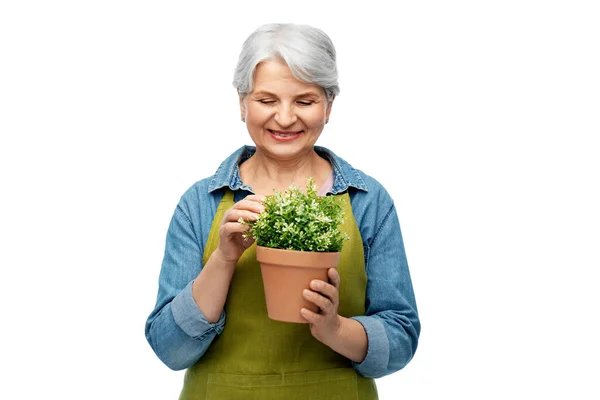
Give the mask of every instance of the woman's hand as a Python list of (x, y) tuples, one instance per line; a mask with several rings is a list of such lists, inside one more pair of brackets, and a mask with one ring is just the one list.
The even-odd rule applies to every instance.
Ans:
[(235, 204), (228, 210), (224, 213), (220, 227), (220, 238), (217, 250), (218, 256), (227, 262), (231, 262), (236, 263), (246, 249), (252, 245), (254, 241), (252, 238), (244, 238), (243, 234), (251, 228), (238, 222), (241, 218), (246, 221), (256, 221), (258, 216), (264, 209), (262, 202), (265, 196), (249, 195)]
[(313, 312), (305, 308), (301, 309), (301, 314), (309, 323), (311, 334), (318, 340), (326, 344), (331, 343), (339, 333), (341, 323), (341, 319), (338, 314), (339, 296), (340, 276), (335, 268), (329, 268), (328, 273), (329, 283), (319, 280), (313, 280), (310, 284), (310, 289), (305, 289), (303, 293), (304, 298), (318, 306), (320, 310), (320, 313)]

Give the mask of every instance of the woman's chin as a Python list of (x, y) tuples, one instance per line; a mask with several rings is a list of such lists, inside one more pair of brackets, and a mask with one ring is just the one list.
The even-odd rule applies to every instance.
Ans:
[(304, 144), (303, 146), (298, 143), (285, 142), (287, 143), (280, 143), (270, 144), (266, 146), (262, 146), (261, 150), (271, 155), (276, 158), (281, 159), (291, 159), (299, 157), (306, 156), (307, 151), (313, 150), (313, 145)]

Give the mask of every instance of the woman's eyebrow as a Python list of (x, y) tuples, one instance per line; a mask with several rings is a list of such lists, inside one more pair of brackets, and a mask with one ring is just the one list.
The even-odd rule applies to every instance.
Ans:
[(263, 90), (253, 93), (254, 96), (271, 96), (276, 97), (276, 95), (267, 91), (261, 91)]
[(301, 93), (295, 97), (298, 97), (296, 98), (303, 97), (308, 97), (312, 96), (315, 97), (319, 97), (319, 94), (313, 91), (309, 91)]

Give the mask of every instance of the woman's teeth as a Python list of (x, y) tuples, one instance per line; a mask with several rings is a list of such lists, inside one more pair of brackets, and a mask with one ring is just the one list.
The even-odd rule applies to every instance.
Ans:
[(270, 131), (274, 134), (281, 137), (288, 137), (293, 136), (299, 134), (297, 133), (282, 133), (274, 131)]

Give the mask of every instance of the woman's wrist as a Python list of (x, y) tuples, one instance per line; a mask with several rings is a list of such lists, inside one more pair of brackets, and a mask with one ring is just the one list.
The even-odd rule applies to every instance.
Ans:
[(225, 303), (232, 277), (235, 271), (236, 261), (230, 261), (223, 257), (217, 248), (211, 255), (209, 259), (192, 285), (192, 296), (197, 305), (208, 321), (212, 323), (217, 322), (220, 317)]
[(362, 362), (366, 357), (368, 346), (368, 340), (365, 329), (358, 321), (338, 315), (339, 321), (338, 327), (330, 337), (323, 338), (322, 342), (333, 350), (351, 360), (358, 363)]
[(232, 259), (226, 256), (224, 252), (217, 248), (211, 255), (208, 262), (212, 261), (222, 268), (227, 268), (234, 269), (237, 263), (238, 259)]

